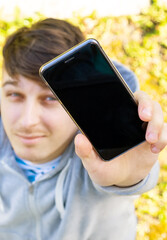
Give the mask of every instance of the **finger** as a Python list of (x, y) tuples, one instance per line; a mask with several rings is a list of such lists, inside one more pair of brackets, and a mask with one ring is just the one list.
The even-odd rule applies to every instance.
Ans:
[(75, 148), (76, 154), (80, 157), (84, 164), (84, 165), (87, 169), (91, 168), (92, 164), (93, 166), (96, 161), (101, 161), (100, 157), (98, 156), (89, 140), (88, 141), (87, 137), (82, 134), (78, 134), (75, 138)]
[(90, 157), (92, 154), (93, 148), (89, 140), (82, 134), (78, 134), (75, 138), (75, 148), (77, 155), (79, 155), (80, 158), (90, 158)]
[[(113, 171), (112, 166), (113, 162), (114, 164), (114, 160), (106, 162), (101, 159), (94, 150), (94, 149), (89, 141), (84, 135), (80, 134), (78, 134), (75, 138), (75, 149), (76, 153), (82, 161), (83, 165), (87, 171), (91, 179), (96, 183), (102, 186), (112, 185), (112, 182), (111, 175), (114, 180), (112, 181), (115, 181), (114, 176), (113, 178), (114, 173), (112, 174)], [(116, 166), (118, 165), (116, 160)], [(115, 177), (116, 179), (117, 175), (117, 173)]]
[(152, 101), (149, 95), (142, 91), (138, 91), (134, 93), (135, 98), (138, 104), (138, 113), (141, 120), (146, 121), (146, 122), (151, 120), (153, 109)]
[(158, 153), (164, 149), (167, 145), (167, 124), (166, 122), (163, 126), (162, 131), (159, 138), (159, 141), (154, 144), (151, 145), (151, 151), (154, 153)]
[(151, 144), (155, 143), (159, 140), (163, 127), (164, 123), (164, 119), (162, 109), (159, 103), (153, 101), (153, 109), (152, 116), (151, 120), (148, 123), (146, 133), (146, 140)]

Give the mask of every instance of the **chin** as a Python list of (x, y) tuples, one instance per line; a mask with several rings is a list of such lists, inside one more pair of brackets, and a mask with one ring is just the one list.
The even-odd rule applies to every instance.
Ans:
[(16, 155), (20, 158), (24, 160), (26, 160), (32, 162), (38, 162), (40, 158), (39, 159), (39, 155), (37, 158), (36, 154), (34, 155), (35, 154), (30, 154), (30, 152), (26, 154), (24, 151), (24, 153), (19, 151), (15, 151)]

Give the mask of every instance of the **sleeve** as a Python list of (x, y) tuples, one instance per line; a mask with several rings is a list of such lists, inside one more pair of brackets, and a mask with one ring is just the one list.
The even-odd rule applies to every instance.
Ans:
[(132, 92), (134, 92), (138, 90), (139, 90), (139, 83), (137, 78), (135, 74), (129, 69), (122, 64), (116, 61), (112, 61), (112, 62), (120, 73), (124, 79), (126, 83), (127, 83), (130, 88)]

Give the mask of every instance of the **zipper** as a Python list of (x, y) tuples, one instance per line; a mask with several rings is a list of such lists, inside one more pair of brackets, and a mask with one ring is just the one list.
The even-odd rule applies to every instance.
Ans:
[(34, 186), (35, 188), (34, 184), (31, 184), (24, 176), (13, 169), (9, 166), (3, 161), (1, 161), (1, 164), (12, 173), (13, 173), (23, 179), (28, 185), (28, 191), (29, 205), (32, 213), (35, 219), (36, 225), (36, 240), (42, 240), (40, 232), (40, 218), (36, 209), (34, 195)]
[(35, 218), (36, 224), (36, 240), (42, 240), (41, 236), (40, 225), (40, 217), (37, 210), (35, 203), (34, 192), (35, 188), (34, 190), (35, 187), (34, 184), (31, 184), (30, 188), (29, 186), (29, 202), (31, 211)]

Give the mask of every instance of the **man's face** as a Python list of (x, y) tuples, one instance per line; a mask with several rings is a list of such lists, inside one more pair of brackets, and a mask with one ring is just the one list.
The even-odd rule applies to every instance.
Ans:
[(71, 119), (57, 100), (47, 87), (41, 82), (41, 84), (26, 78), (20, 75), (16, 78), (11, 78), (4, 70), (2, 84), (1, 107), (1, 115), (5, 130), (15, 152), (20, 158), (31, 161), (35, 163), (42, 163), (50, 161), (62, 154), (73, 138), (77, 130), (77, 128)]

